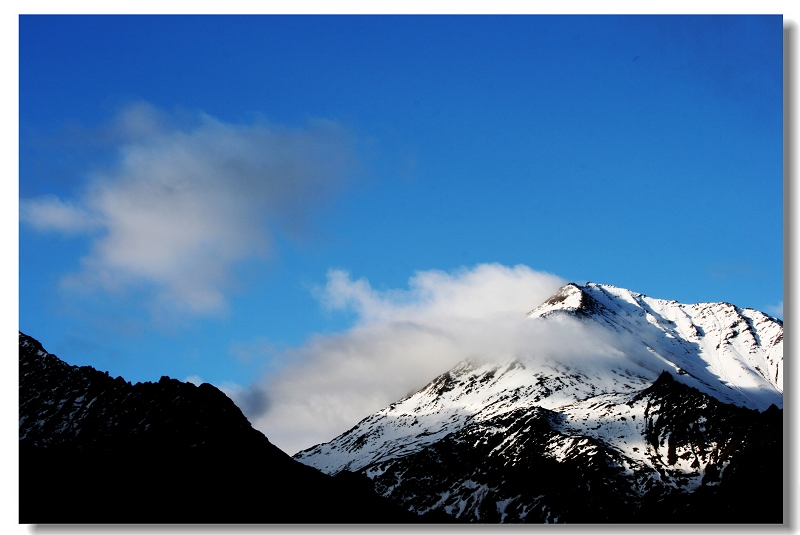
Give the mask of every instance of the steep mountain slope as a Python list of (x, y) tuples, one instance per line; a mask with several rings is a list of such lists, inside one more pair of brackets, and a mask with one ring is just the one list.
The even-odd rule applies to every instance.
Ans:
[[(615, 287), (590, 283), (584, 286), (569, 284), (529, 314), (533, 326), (553, 328), (561, 337), (590, 337), (598, 347), (584, 355), (536, 352), (495, 361), (461, 363), (419, 391), (370, 416), (333, 441), (298, 453), (295, 458), (332, 475), (348, 469), (371, 477), (378, 492), (417, 512), (442, 511), (462, 520), (489, 522), (534, 522), (675, 521), (669, 514), (680, 511), (684, 521), (781, 521), (782, 323), (757, 311), (737, 308), (726, 303), (690, 305), (654, 299)], [(755, 482), (763, 483), (757, 508), (737, 507), (742, 497), (736, 492)]]
[(367, 479), (350, 473), (333, 478), (296, 462), (253, 429), (237, 407), (220, 391), (208, 384), (198, 386), (163, 377), (159, 382), (132, 384), (88, 367), (71, 366), (45, 351), (37, 340), (20, 333), (20, 444), (20, 523), (141, 523), (412, 522), (421, 520), (376, 495)]
[(586, 319), (611, 331), (638, 341), (671, 373), (685, 376), (682, 381), (726, 402), (764, 410), (772, 404), (782, 407), (783, 375), (783, 326), (781, 321), (752, 309), (742, 309), (728, 303), (704, 303), (689, 305), (653, 298), (613, 286), (588, 283), (582, 287), (569, 283), (546, 302), (527, 314), (532, 318), (544, 318), (565, 314)]

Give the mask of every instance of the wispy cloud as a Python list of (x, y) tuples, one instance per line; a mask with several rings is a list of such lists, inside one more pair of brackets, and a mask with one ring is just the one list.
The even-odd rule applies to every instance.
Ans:
[(29, 223), (39, 230), (44, 231), (54, 230), (66, 233), (79, 233), (96, 229), (102, 226), (101, 222), (91, 215), (83, 208), (61, 200), (54, 195), (21, 201), (21, 216), (25, 222)]
[(420, 272), (410, 279), (408, 289), (376, 290), (364, 279), (353, 280), (345, 271), (330, 271), (326, 287), (319, 292), (322, 303), (332, 309), (354, 311), (357, 318), (355, 325), (344, 333), (314, 336), (301, 347), (284, 351), (279, 358), (288, 365), (277, 372), (273, 370), (264, 380), (245, 387), (227, 385), (225, 389), (257, 428), (263, 431), (276, 445), (291, 453), (332, 438), (369, 414), (421, 387), (434, 377), (466, 358), (478, 359), (511, 356), (531, 345), (520, 339), (532, 335), (526, 313), (549, 297), (565, 281), (553, 275), (534, 271), (525, 266), (507, 267), (495, 263), (451, 273), (436, 271)]
[(275, 231), (301, 238), (309, 227), (312, 213), (342, 189), (355, 165), (354, 137), (338, 123), (315, 119), (301, 128), (287, 128), (260, 121), (249, 124), (230, 124), (204, 114), (181, 117), (181, 121), (145, 103), (124, 108), (110, 130), (118, 141), (118, 159), (114, 165), (90, 176), (88, 187), (75, 200), (50, 197), (23, 199), (20, 203), (21, 220), (42, 231), (55, 231), (68, 234), (91, 233), (93, 245), (81, 262), (82, 270), (63, 279), (65, 287), (114, 291), (132, 286), (150, 288), (153, 305), (196, 314), (213, 314), (225, 309), (232, 266), (246, 258), (269, 256)]
[(777, 305), (771, 305), (766, 307), (766, 312), (770, 314), (779, 318), (783, 318), (784, 312), (784, 304), (782, 299)]

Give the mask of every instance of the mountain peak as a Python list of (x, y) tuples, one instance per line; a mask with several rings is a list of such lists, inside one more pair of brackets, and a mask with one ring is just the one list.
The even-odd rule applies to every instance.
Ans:
[(594, 283), (587, 283), (586, 288), (571, 282), (562, 287), (546, 301), (526, 314), (532, 318), (546, 317), (556, 313), (565, 313), (576, 316), (586, 316), (598, 311), (601, 306), (585, 289)]
[[(580, 353), (562, 359), (532, 342), (530, 355), (472, 364), (464, 361), (417, 392), (369, 416), (338, 438), (297, 453), (294, 459), (330, 474), (353, 470), (371, 479), (378, 493), (416, 512), (440, 511), (459, 520), (478, 522), (591, 522), (672, 521), (677, 513), (684, 522), (780, 519), (782, 340), (782, 326), (761, 313), (720, 303), (685, 304), (653, 298), (611, 285), (568, 283), (528, 315), (534, 331), (559, 333), (565, 341), (596, 336), (597, 345), (610, 344), (613, 348), (596, 359), (593, 347), (579, 346)], [(746, 510), (743, 489), (762, 488), (759, 507)], [(558, 324), (553, 332), (545, 330), (547, 325)]]
[[(441, 511), (456, 518), (479, 522), (526, 522), (669, 521), (682, 508), (685, 521), (780, 518), (782, 367), (783, 359), (782, 324), (759, 312), (725, 303), (682, 304), (673, 300), (656, 299), (614, 285), (568, 283), (528, 314), (532, 336), (528, 353), (472, 364), (463, 362), (430, 382), (427, 387), (367, 417), (341, 436), (294, 455), (297, 460), (333, 475), (349, 469), (371, 478), (378, 492), (417, 512)], [(748, 512), (741, 504), (722, 510), (752, 487), (764, 487), (759, 507)]]
[(613, 335), (614, 339), (630, 341), (625, 351), (632, 355), (645, 348), (647, 355), (632, 358), (653, 372), (669, 371), (679, 381), (716, 397), (722, 401), (764, 410), (772, 403), (782, 407), (783, 374), (783, 327), (781, 322), (756, 310), (737, 307), (728, 302), (683, 304), (673, 300), (659, 299), (611, 285), (588, 282), (583, 285), (568, 282), (546, 301), (528, 313), (528, 317), (538, 321), (554, 316), (564, 316), (577, 318)]

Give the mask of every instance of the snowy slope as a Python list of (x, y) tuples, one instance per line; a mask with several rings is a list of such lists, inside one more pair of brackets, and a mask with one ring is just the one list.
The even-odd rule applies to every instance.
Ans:
[[(723, 470), (729, 460), (720, 451), (733, 451), (742, 437), (735, 428), (714, 439), (707, 431), (729, 403), (743, 421), (773, 405), (782, 408), (782, 322), (759, 312), (723, 303), (682, 304), (649, 297), (616, 287), (589, 283), (584, 286), (569, 284), (528, 314), (532, 327), (550, 326), (565, 338), (596, 340), (596, 349), (578, 355), (532, 347), (529, 353), (498, 361), (463, 362), (415, 393), (362, 420), (355, 427), (330, 442), (298, 453), (295, 458), (324, 472), (359, 471), (374, 479), (378, 491), (419, 512), (438, 509), (474, 521), (491, 517), (498, 521), (557, 520), (557, 507), (544, 496), (523, 499), (519, 492), (505, 492), (505, 483), (480, 487), (477, 481), (491, 477), (485, 474), (439, 477), (448, 487), (421, 491), (429, 478), (423, 474), (404, 481), (400, 474), (411, 474), (426, 459), (436, 459), (434, 471), (448, 464), (451, 457), (470, 440), (473, 448), (492, 443), (478, 465), (513, 466), (532, 455), (554, 461), (557, 471), (568, 465), (583, 466), (569, 470), (591, 470), (584, 461), (593, 459), (611, 472), (598, 471), (600, 485), (616, 485), (618, 496), (640, 497), (649, 492), (691, 491), (712, 482), (706, 474)], [(658, 412), (664, 403), (645, 393), (658, 381), (696, 396), (681, 424), (700, 431), (689, 440), (670, 440), (671, 432), (655, 440), (653, 432), (675, 415)], [(534, 506), (540, 515), (549, 510), (552, 516), (526, 516)], [(458, 472), (452, 465), (443, 474)], [(540, 429), (534, 438), (529, 429)], [(484, 501), (494, 504), (487, 511)], [(520, 427), (519, 421), (534, 422)]]
[(653, 298), (613, 286), (588, 283), (582, 287), (572, 284), (565, 285), (555, 296), (527, 314), (532, 318), (545, 318), (562, 313), (586, 318), (630, 339), (637, 340), (669, 371), (682, 377), (681, 381), (726, 402), (763, 410), (773, 403), (782, 408), (783, 374), (783, 326), (781, 321), (752, 309), (741, 309), (728, 303), (702, 303), (690, 305)]

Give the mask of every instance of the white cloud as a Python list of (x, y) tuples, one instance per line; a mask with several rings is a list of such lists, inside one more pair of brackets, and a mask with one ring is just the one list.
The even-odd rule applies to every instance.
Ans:
[(771, 306), (766, 306), (766, 311), (770, 314), (779, 318), (783, 318), (784, 312), (784, 305), (782, 299), (777, 305)]
[[(321, 297), (324, 306), (335, 309), (350, 309), (357, 313), (357, 323), (345, 333), (315, 336), (302, 346), (283, 352), (281, 359), (288, 366), (245, 388), (228, 385), (225, 389), (257, 428), (264, 432), (276, 445), (291, 453), (335, 437), (369, 414), (419, 388), (463, 359), (499, 358), (513, 356), (531, 346), (530, 337), (535, 335), (525, 314), (553, 294), (565, 281), (553, 275), (534, 271), (523, 265), (510, 268), (495, 263), (451, 273), (436, 271), (420, 272), (410, 279), (408, 289), (377, 291), (365, 279), (353, 280), (343, 271), (331, 271)], [(561, 348), (554, 343), (554, 352)]]
[(20, 213), (22, 220), (42, 231), (59, 231), (67, 233), (79, 233), (95, 229), (101, 226), (101, 222), (91, 216), (87, 211), (68, 202), (64, 202), (52, 195), (39, 198), (20, 201)]
[(117, 290), (134, 286), (151, 288), (156, 305), (199, 314), (215, 313), (225, 309), (231, 269), (236, 263), (248, 258), (269, 256), (272, 234), (278, 229), (294, 237), (302, 237), (309, 227), (311, 214), (342, 188), (354, 165), (353, 138), (341, 125), (325, 120), (310, 121), (304, 128), (289, 129), (261, 122), (250, 124), (229, 124), (204, 114), (189, 118), (189, 126), (175, 126), (168, 115), (148, 105), (142, 104), (124, 109), (115, 123), (114, 134), (120, 141), (118, 162), (112, 167), (90, 176), (90, 185), (76, 202), (50, 197), (21, 200), (21, 219), (38, 229), (70, 233), (95, 231), (91, 250), (82, 260), (82, 270), (64, 279), (64, 284), (71, 288)]

